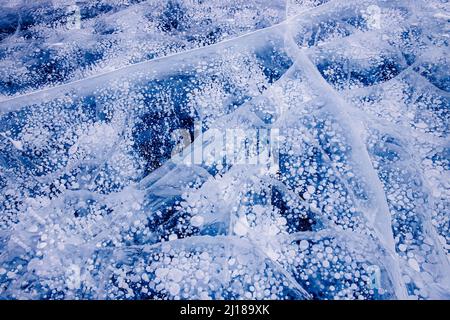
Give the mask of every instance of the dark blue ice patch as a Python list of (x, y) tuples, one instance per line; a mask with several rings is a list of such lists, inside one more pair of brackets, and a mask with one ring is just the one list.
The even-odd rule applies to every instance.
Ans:
[(171, 157), (172, 150), (175, 146), (175, 142), (172, 138), (172, 134), (175, 130), (180, 129), (188, 130), (192, 141), (194, 133), (194, 123), (196, 116), (192, 116), (192, 112), (187, 106), (187, 93), (192, 86), (192, 77), (184, 75), (179, 76), (174, 76), (164, 80), (156, 80), (150, 83), (148, 94), (145, 100), (145, 111), (135, 125), (133, 132), (134, 145), (137, 149), (139, 153), (147, 162), (145, 170), (145, 174), (149, 173), (160, 166)]
[(0, 93), (6, 95), (13, 95), (29, 89), (36, 89), (51, 84), (63, 83), (71, 79), (72, 75), (80, 68), (84, 69), (93, 66), (103, 58), (103, 52), (94, 48), (85, 50), (81, 49), (75, 50), (70, 56), (62, 55), (57, 49), (42, 48), (38, 51), (35, 51), (28, 55), (23, 56), (20, 62), (26, 68), (28, 72), (33, 72), (33, 76), (28, 79), (13, 79), (5, 78), (0, 80)]
[(277, 47), (275, 43), (271, 43), (271, 44), (256, 52), (256, 57), (259, 63), (262, 67), (263, 72), (267, 79), (270, 84), (276, 81), (292, 66), (293, 62), (291, 58), (283, 51), (280, 51)]
[(421, 36), (423, 36), (423, 30), (416, 26), (411, 26), (401, 33), (401, 44), (393, 44), (398, 46), (408, 66), (412, 65), (416, 61), (418, 52), (417, 51), (418, 44), (422, 44)]
[(382, 57), (381, 62), (375, 63), (375, 65), (368, 68), (356, 69), (352, 69), (350, 76), (352, 82), (360, 83), (365, 86), (369, 86), (380, 83), (385, 82), (393, 78), (399, 74), (404, 68), (398, 63), (394, 59), (387, 57)]
[(192, 35), (188, 35), (186, 39), (187, 41), (196, 43), (202, 45), (208, 45), (213, 44), (219, 41), (223, 33), (221, 28), (217, 26), (210, 25), (202, 27), (205, 29), (200, 32), (201, 33), (196, 33)]
[(159, 18), (159, 28), (163, 31), (169, 33), (177, 31), (182, 31), (186, 27), (185, 24), (187, 20), (183, 6), (179, 1), (169, 0), (164, 8), (162, 13)]
[(432, 159), (433, 163), (438, 163), (442, 164), (445, 170), (450, 170), (450, 147), (446, 147), (441, 149), (443, 150), (438, 152), (437, 152), (431, 156), (431, 161)]
[[(199, 228), (193, 226), (189, 223), (191, 215), (179, 207), (181, 199), (180, 197), (164, 198), (159, 198), (156, 196), (150, 196), (147, 200), (146, 206), (151, 207), (151, 213), (147, 219), (147, 228), (151, 233), (151, 237), (134, 237), (133, 244), (152, 243), (156, 243), (162, 240), (167, 240), (170, 235), (175, 235), (179, 238), (184, 238), (199, 234)], [(211, 233), (214, 229), (210, 229)]]
[(342, 21), (349, 25), (358, 29), (359, 30), (367, 30), (367, 19), (361, 15), (354, 15), (356, 16), (347, 17), (342, 19)]
[(114, 11), (115, 7), (109, 4), (104, 3), (100, 3), (98, 4), (85, 6), (81, 6), (80, 8), (80, 12), (81, 18), (82, 20), (95, 18), (96, 17), (100, 15)]
[(440, 63), (427, 63), (413, 69), (427, 79), (432, 84), (443, 91), (450, 92), (450, 76), (449, 67), (446, 63), (442, 62)]
[[(0, 41), (2, 41), (9, 36), (28, 28), (30, 26), (34, 23), (33, 18), (28, 14), (20, 14), (16, 12), (9, 12), (7, 11), (0, 15)], [(5, 8), (0, 9), (3, 11)]]
[(327, 60), (323, 60), (317, 63), (317, 67), (323, 78), (334, 87), (340, 90), (344, 89), (352, 85), (363, 86), (370, 86), (385, 82), (395, 77), (403, 70), (407, 67), (402, 65), (395, 60), (394, 57), (382, 57), (376, 61), (369, 62), (369, 66), (362, 66), (360, 67), (351, 60), (343, 58), (331, 58)]
[[(307, 231), (311, 231), (315, 230), (319, 227), (320, 229), (321, 223), (318, 218), (314, 213), (309, 210), (309, 205), (302, 205), (301, 203), (297, 203), (288, 196), (284, 194), (279, 190), (275, 187), (272, 187), (271, 198), (271, 204), (276, 207), (279, 211), (280, 215), (284, 217), (287, 221), (288, 231), (289, 233)], [(294, 207), (288, 203), (295, 203)]]

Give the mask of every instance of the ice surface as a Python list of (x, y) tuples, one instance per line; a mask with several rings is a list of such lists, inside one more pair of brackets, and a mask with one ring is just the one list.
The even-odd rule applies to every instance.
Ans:
[[(449, 37), (450, 10), (447, 1), (338, 0), (232, 1), (164, 0), (28, 1), (0, 1), (0, 299), (351, 299), (450, 299), (450, 246)], [(243, 133), (245, 142), (231, 144), (235, 151), (246, 149), (246, 160), (222, 151), (223, 133), (233, 134), (237, 142)], [(246, 148), (253, 140), (270, 140), (279, 149)], [(214, 157), (198, 160), (198, 150), (214, 152)], [(255, 161), (268, 155), (270, 162)]]

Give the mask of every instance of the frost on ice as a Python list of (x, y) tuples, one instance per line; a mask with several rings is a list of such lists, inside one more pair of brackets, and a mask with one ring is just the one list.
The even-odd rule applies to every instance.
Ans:
[[(254, 1), (141, 0), (43, 1), (1, 1), (0, 24), (0, 299), (446, 299), (450, 299), (449, 233), (450, 185), (449, 7), (446, 1), (320, 0)], [(233, 151), (244, 149), (245, 160), (226, 152), (231, 144)], [(198, 151), (214, 150), (214, 158), (198, 156)], [(260, 146), (276, 137), (275, 148), (265, 149)], [(271, 161), (257, 161), (264, 153)]]

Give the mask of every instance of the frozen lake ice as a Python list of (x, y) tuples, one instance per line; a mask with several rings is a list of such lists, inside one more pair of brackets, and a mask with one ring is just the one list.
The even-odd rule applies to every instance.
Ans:
[(169, 0), (147, 1), (139, 0), (51, 1), (4, 0), (0, 2), (0, 299), (450, 299), (450, 152), (449, 3), (445, 0), (272, 0)]

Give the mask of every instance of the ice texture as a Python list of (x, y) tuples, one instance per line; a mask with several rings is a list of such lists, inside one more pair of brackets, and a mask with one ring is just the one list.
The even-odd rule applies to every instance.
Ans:
[[(144, 0), (49, 1), (1, 0), (0, 5), (0, 299), (450, 299), (450, 118), (449, 37), (450, 7), (447, 0), (232, 0)], [(235, 161), (225, 152), (219, 159), (195, 161), (197, 150), (218, 149), (221, 132), (264, 132), (277, 132), (278, 156), (260, 148), (247, 150), (250, 160), (270, 153), (271, 162)], [(178, 137), (190, 140), (179, 151)]]

